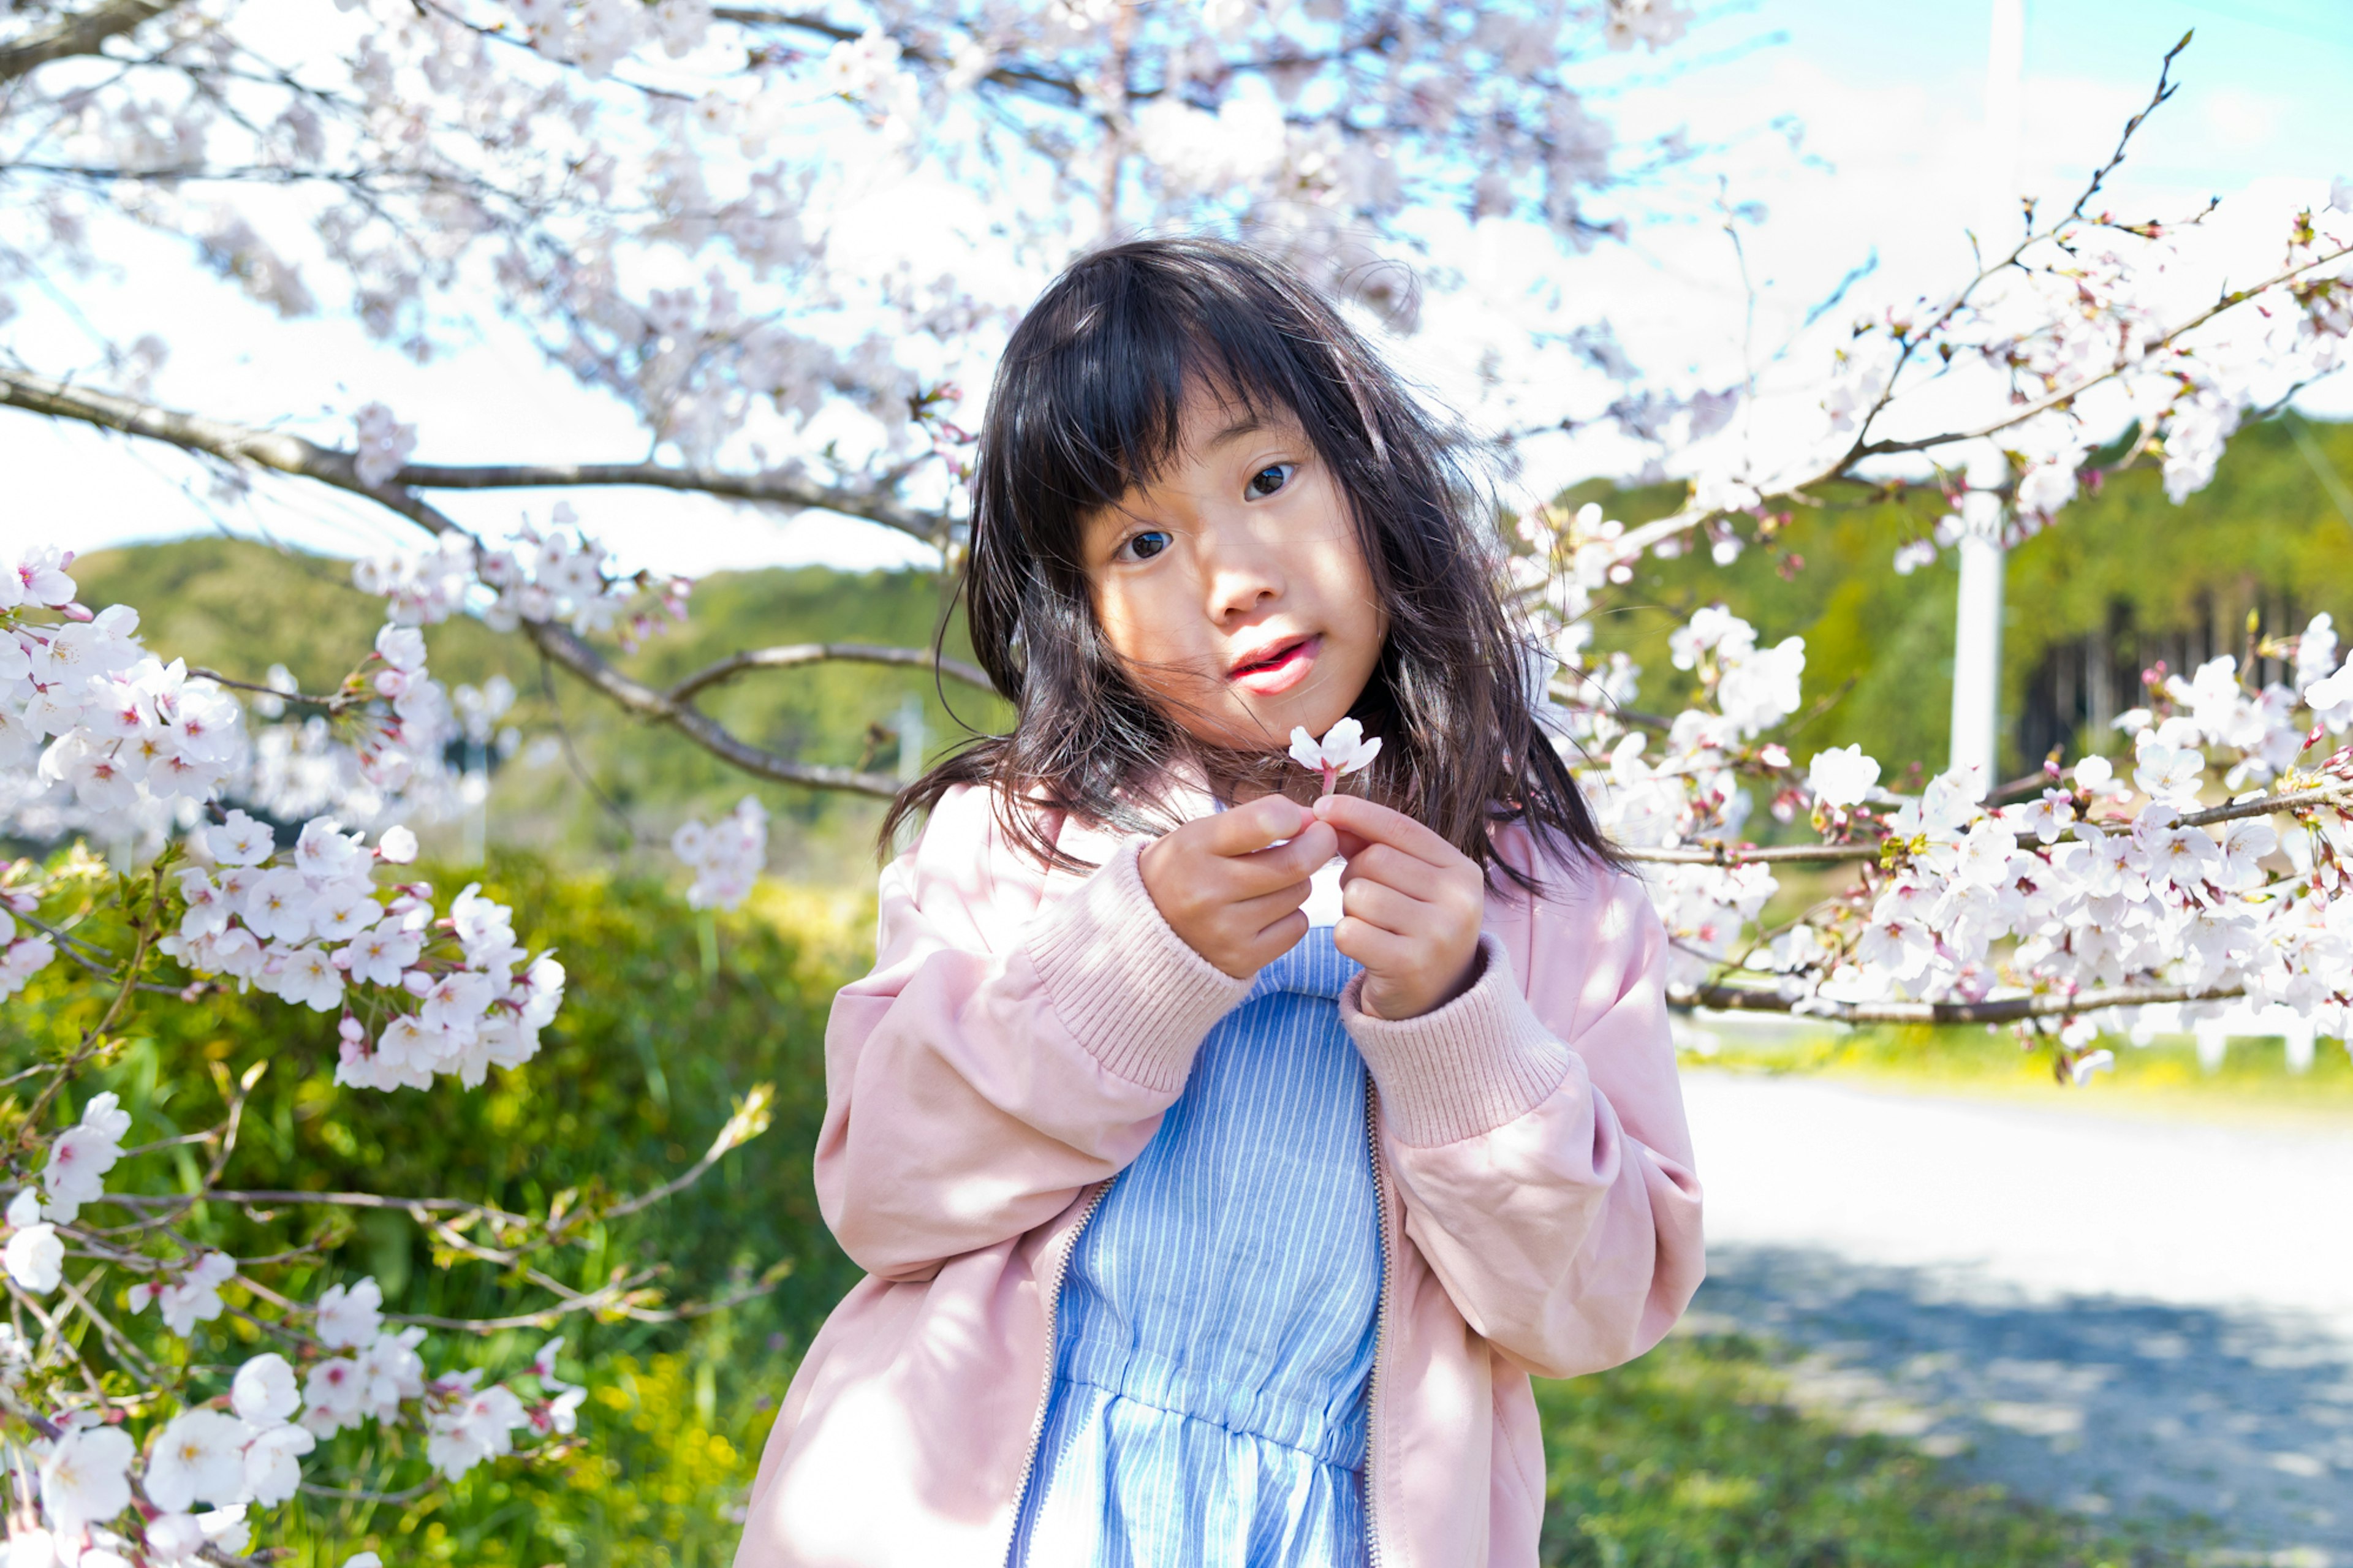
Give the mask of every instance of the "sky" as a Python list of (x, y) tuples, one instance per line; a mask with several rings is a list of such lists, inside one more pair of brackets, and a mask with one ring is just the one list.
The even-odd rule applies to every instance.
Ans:
[[(1986, 216), (1988, 0), (1762, 0), (1711, 7), (1694, 36), (1663, 58), (1613, 61), (1600, 105), (1628, 138), (1679, 126), (1718, 144), (1733, 197), (1764, 209), (1743, 238), (1757, 309), (1752, 342), (1774, 342), (1849, 271), (1876, 258), (1857, 295), (1934, 292), (1967, 275), (1968, 227)], [(2162, 53), (2191, 27), (2198, 35), (2177, 68), (2181, 93), (2146, 130), (2114, 189), (2120, 214), (2170, 214), (2216, 195), (2264, 210), (2324, 199), (2330, 179), (2353, 170), (2353, 5), (2329, 0), (2028, 0), (2018, 183), (2028, 193), (2071, 195), (2149, 93)], [(135, 232), (121, 241), (114, 279), (77, 296), (76, 305), (109, 325), (167, 329), (174, 352), (153, 386), (158, 400), (259, 423), (313, 419), (331, 434), (360, 404), (381, 399), (419, 426), (418, 461), (628, 460), (645, 456), (645, 436), (625, 411), (547, 368), (512, 329), (493, 324), (473, 346), (420, 368), (333, 317), (284, 324), (198, 270), (173, 243)], [(76, 549), (220, 530), (352, 555), (414, 543), (387, 514), (312, 487), (264, 482), (245, 497), (218, 497), (195, 465), (172, 452), (0, 409), (0, 544), (53, 542)], [(1509, 312), (1516, 289), (1538, 283), (1588, 294), (1641, 365), (1688, 387), (1738, 380), (1750, 295), (1721, 230), (1689, 221), (1648, 227), (1565, 268), (1507, 236), (1463, 242), (1483, 309)], [(585, 523), (627, 563), (688, 572), (815, 562), (862, 568), (921, 563), (921, 548), (872, 525), (813, 512), (790, 520), (686, 496), (606, 490), (573, 497)], [(30, 300), (11, 331), (17, 353), (37, 367), (88, 356), (69, 313)], [(501, 534), (521, 516), (544, 517), (550, 496), (448, 497), (459, 521)], [(1397, 353), (1443, 395), (1451, 367), (1444, 315)], [(1542, 457), (1547, 483), (1608, 467), (1611, 456), (1588, 448)], [(2353, 391), (2329, 385), (2306, 397), (2314, 415), (2353, 416)], [(1803, 127), (1796, 143), (1771, 128), (1789, 116)]]

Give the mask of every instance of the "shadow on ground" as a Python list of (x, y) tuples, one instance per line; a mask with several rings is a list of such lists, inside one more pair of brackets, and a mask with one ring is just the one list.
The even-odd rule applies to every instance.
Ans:
[(2233, 1559), (2306, 1565), (2353, 1564), (2353, 1343), (2313, 1322), (2256, 1310), (2236, 1312), (2106, 1298), (2032, 1299), (1958, 1270), (1861, 1266), (1825, 1250), (1735, 1245), (1710, 1247), (1710, 1276), (1694, 1305), (1694, 1330), (1745, 1330), (1794, 1348), (1793, 1394), (1799, 1404), (1854, 1428), (1904, 1436), (2021, 1494), (2094, 1514), (2202, 1516), (2215, 1523)]

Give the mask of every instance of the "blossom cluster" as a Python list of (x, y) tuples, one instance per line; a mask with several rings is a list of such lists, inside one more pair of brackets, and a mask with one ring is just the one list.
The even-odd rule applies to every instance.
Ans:
[[(127, 606), (92, 613), (76, 602), (68, 556), (37, 548), (10, 560), (0, 582), (0, 777), (17, 805), (63, 793), (93, 814), (188, 827), (133, 913), (155, 952), (193, 977), (181, 997), (229, 984), (339, 1019), (336, 1081), (362, 1089), (428, 1088), (444, 1073), (469, 1087), (530, 1059), (564, 999), (562, 964), (517, 941), (510, 910), (471, 884), (438, 907), (431, 886), (401, 871), (418, 853), (415, 832), (396, 823), (371, 836), (321, 813), (290, 831), (217, 798), (252, 778), (245, 710), (222, 684), (148, 653)], [(0, 1345), (0, 1381), (37, 1396), (29, 1456), (39, 1475), (10, 1523), (9, 1561), (100, 1567), (175, 1563), (248, 1550), (250, 1510), (288, 1501), (316, 1444), (365, 1420), (416, 1425), (435, 1471), (448, 1479), (516, 1449), (517, 1434), (570, 1431), (580, 1394), (542, 1364), (534, 1398), (467, 1370), (429, 1377), (420, 1352), (422, 1329), (385, 1324), (374, 1281), (333, 1286), (277, 1330), (287, 1351), (247, 1359), (222, 1401), (175, 1403), (158, 1390), (145, 1441), (133, 1443), (118, 1406), (80, 1402), (86, 1379), (58, 1374), (79, 1352), (52, 1334), (37, 1350), (10, 1333)], [(253, 1289), (237, 1258), (171, 1232), (185, 1255), (166, 1263), (81, 1220), (89, 1205), (138, 1201), (111, 1193), (132, 1120), (115, 1091), (90, 1095), (74, 1124), (53, 1133), (31, 1125), (25, 1147), (37, 1173), (6, 1205), (0, 1266), (20, 1301), (66, 1293), (58, 1310), (93, 1312), (102, 1270), (131, 1271), (122, 1326), (104, 1326), (110, 1342), (152, 1309), (153, 1331), (190, 1340), (231, 1310), (235, 1290)], [(322, 710), (355, 765), (341, 778), (345, 798), (401, 789), (438, 759), (449, 715), (417, 627), (388, 623), (358, 668), (329, 697), (296, 699), (280, 676), (253, 700), (265, 712), (296, 700)], [(73, 884), (111, 875), (78, 848), (45, 869), (23, 861), (0, 877), (0, 997), (15, 994), (65, 951), (104, 974), (129, 960), (57, 923)], [(37, 1069), (64, 1082), (79, 1061)], [(79, 1282), (70, 1276), (80, 1258), (97, 1267)]]
[[(2156, 704), (2119, 716), (2124, 762), (2095, 753), (2059, 766), (2022, 798), (1992, 802), (1986, 779), (1958, 770), (1930, 780), (1921, 795), (1897, 796), (1880, 787), (1882, 766), (1855, 745), (1816, 752), (1805, 766), (1746, 721), (1758, 714), (1707, 661), (1755, 648), (1754, 630), (1719, 606), (1708, 606), (1669, 639), (1674, 663), (1700, 677), (1695, 703), (1665, 723), (1663, 739), (1626, 722), (1620, 706), (1568, 688), (1556, 721), (1606, 832), (1634, 854), (1671, 937), (1670, 981), (1683, 990), (1754, 979), (1792, 1011), (2035, 996), (2069, 1000), (2124, 986), (2166, 985), (2288, 1005), (2333, 1037), (2353, 1037), (2353, 907), (2344, 869), (2353, 835), (2353, 662), (2340, 663), (2331, 617), (2316, 616), (2295, 639), (2294, 680), (2251, 689), (2232, 655), (2209, 661), (2189, 677), (2151, 678)], [(1875, 852), (1848, 892), (1776, 931), (1760, 931), (1757, 919), (1780, 886), (1769, 864), (1742, 858), (1737, 847), (1758, 787), (1784, 822), (1806, 813), (1834, 846), (1867, 846)], [(2263, 785), (2282, 795), (2338, 789), (2335, 801), (2271, 809)], [(1788, 696), (1767, 708), (1793, 710), (1803, 650), (1793, 651)], [(2081, 1046), (2107, 1025), (2084, 1020), (2070, 1043)], [(2218, 768), (2224, 805), (2207, 805)]]
[(673, 832), (671, 849), (696, 875), (687, 896), (691, 906), (697, 909), (733, 909), (742, 903), (765, 865), (767, 847), (766, 813), (755, 798), (746, 795), (731, 814), (708, 826), (691, 818)]
[(342, 1012), (339, 1082), (367, 1089), (428, 1088), (438, 1073), (478, 1087), (489, 1067), (516, 1068), (536, 1054), (539, 1034), (561, 1005), (565, 972), (550, 952), (531, 956), (514, 940), (510, 911), (469, 883), (438, 919), (430, 885), (417, 880), (378, 886), (376, 870), (415, 858), (416, 836), (404, 827), (390, 828), (373, 850), (331, 818), (313, 818), (282, 856), (267, 824), (235, 810), (193, 837), (191, 847), (209, 860), (179, 872), (180, 923), (158, 946), (198, 976), (229, 978), (317, 1012)]
[(191, 677), (183, 661), (164, 662), (146, 651), (137, 637), (138, 613), (120, 605), (93, 614), (76, 601), (69, 557), (53, 547), (35, 546), (0, 563), (0, 773), (29, 769), (36, 790), (70, 798), (92, 815), (121, 815), (141, 801), (201, 801), (219, 787), (243, 760), (242, 710), (213, 680)]
[(691, 584), (683, 577), (614, 574), (608, 550), (583, 531), (570, 504), (558, 502), (545, 530), (525, 521), (512, 539), (491, 550), (463, 535), (448, 534), (422, 551), (378, 554), (354, 563), (353, 583), (364, 591), (386, 598), (394, 623), (406, 628), (437, 624), (471, 606), (492, 629), (511, 632), (524, 623), (565, 622), (583, 636), (617, 633), (625, 645), (632, 647), (657, 632), (667, 619), (684, 620)]
[[(433, 1468), (452, 1481), (482, 1462), (514, 1452), (516, 1433), (570, 1434), (585, 1391), (554, 1376), (558, 1340), (544, 1347), (531, 1368), (540, 1394), (530, 1401), (503, 1383), (482, 1386), (480, 1368), (428, 1376), (419, 1352), (426, 1331), (386, 1324), (374, 1279), (328, 1287), (306, 1312), (311, 1331), (301, 1339), (306, 1372), (274, 1350), (248, 1357), (235, 1371), (225, 1404), (187, 1404), (136, 1445), (112, 1414), (69, 1401), (33, 1446), (43, 1524), (34, 1531), (12, 1526), (11, 1563), (32, 1560), (87, 1564), (195, 1562), (209, 1547), (241, 1555), (250, 1543), (248, 1509), (275, 1507), (293, 1498), (302, 1479), (301, 1461), (323, 1439), (364, 1422), (419, 1424)], [(102, 1234), (74, 1230), (82, 1205), (105, 1201), (104, 1177), (120, 1162), (131, 1119), (111, 1091), (91, 1097), (78, 1125), (53, 1141), (39, 1187), (20, 1188), (6, 1208), (4, 1261), (12, 1286), (38, 1298), (63, 1285), (66, 1236), (121, 1265), (159, 1268), (153, 1262), (111, 1253)], [(127, 1289), (124, 1304), (134, 1317), (154, 1306), (167, 1332), (185, 1340), (225, 1313), (224, 1289), (239, 1279), (239, 1264), (223, 1252), (208, 1249)], [(10, 1332), (0, 1379), (19, 1383), (32, 1358)], [(24, 1557), (28, 1539), (53, 1557)], [(133, 1482), (148, 1506), (133, 1510)]]

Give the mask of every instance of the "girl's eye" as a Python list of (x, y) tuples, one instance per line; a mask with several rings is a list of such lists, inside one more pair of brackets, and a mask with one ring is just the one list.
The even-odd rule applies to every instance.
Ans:
[(1250, 479), (1247, 488), (1250, 496), (1255, 499), (1271, 495), (1281, 489), (1288, 481), (1294, 470), (1294, 464), (1275, 464), (1261, 469)]
[(1172, 536), (1166, 531), (1147, 531), (1131, 537), (1124, 546), (1124, 552), (1133, 559), (1139, 561), (1149, 560), (1165, 551), (1172, 542)]

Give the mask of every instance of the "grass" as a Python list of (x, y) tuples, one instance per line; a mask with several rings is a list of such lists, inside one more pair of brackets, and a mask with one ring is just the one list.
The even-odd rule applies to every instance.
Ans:
[(1997, 1487), (1972, 1485), (1900, 1438), (1855, 1435), (1793, 1407), (1771, 1351), (1744, 1337), (1675, 1334), (1638, 1362), (1598, 1376), (1536, 1385), (1548, 1456), (1547, 1512), (1540, 1558), (1548, 1568), (1936, 1568), (1998, 1563), (2021, 1568), (2144, 1568), (2189, 1562), (2200, 1532), (2192, 1525), (2120, 1529), (2015, 1498)]
[(1740, 1020), (1697, 1020), (1696, 1030), (1713, 1037), (1712, 1050), (1685, 1048), (1684, 1066), (1823, 1076), (1921, 1091), (2021, 1099), (2064, 1110), (2104, 1110), (2221, 1120), (2344, 1121), (2353, 1119), (2353, 1057), (2340, 1042), (2320, 1039), (2306, 1070), (2291, 1071), (2283, 1042), (2276, 1038), (2233, 1039), (2221, 1066), (2211, 1072), (2199, 1062), (2194, 1043), (2186, 1037), (2159, 1037), (2145, 1047), (2118, 1036), (2101, 1042), (2115, 1051), (2116, 1068), (2075, 1089), (2054, 1082), (2048, 1049), (2027, 1049), (2008, 1031), (1962, 1027), (1756, 1028)]

